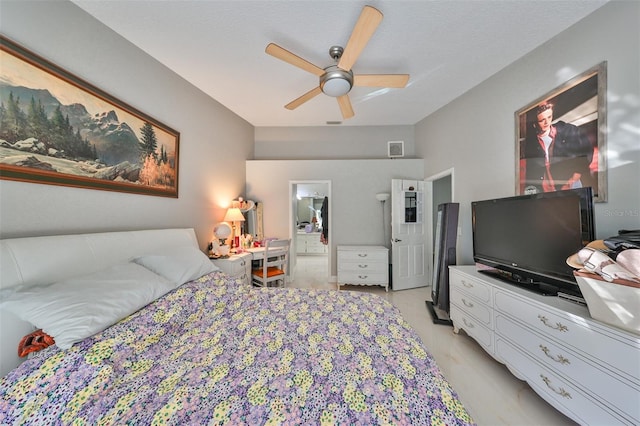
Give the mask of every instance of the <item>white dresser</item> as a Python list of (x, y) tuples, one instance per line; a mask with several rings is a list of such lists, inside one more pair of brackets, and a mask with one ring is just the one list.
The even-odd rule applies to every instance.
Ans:
[(475, 266), (452, 266), (450, 270), (450, 314), (456, 334), (461, 328), (498, 361), (506, 365), (515, 376), (526, 381), (543, 398), (560, 411), (578, 423), (588, 425), (640, 424), (640, 336), (593, 320), (586, 307), (556, 297), (542, 296), (477, 272)]
[(216, 258), (211, 260), (214, 264), (220, 268), (220, 270), (228, 275), (232, 278), (241, 280), (244, 285), (251, 285), (251, 271), (253, 254), (249, 252), (242, 252), (244, 253), (234, 254), (224, 258)]
[(298, 233), (296, 237), (297, 243), (297, 248), (296, 250), (297, 254), (327, 254), (328, 250), (327, 246), (321, 242), (321, 232), (314, 232), (312, 233)]
[(337, 246), (337, 262), (338, 286), (347, 284), (356, 285), (383, 286), (388, 292), (388, 273), (389, 269), (388, 249), (383, 246), (369, 246), (363, 245), (357, 246)]

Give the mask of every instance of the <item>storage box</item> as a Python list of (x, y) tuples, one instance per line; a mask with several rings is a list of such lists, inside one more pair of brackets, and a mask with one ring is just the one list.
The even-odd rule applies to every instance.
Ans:
[(576, 271), (575, 276), (592, 318), (605, 323), (631, 332), (640, 335), (640, 284), (632, 282), (620, 283), (621, 279), (614, 282), (606, 282), (600, 275)]

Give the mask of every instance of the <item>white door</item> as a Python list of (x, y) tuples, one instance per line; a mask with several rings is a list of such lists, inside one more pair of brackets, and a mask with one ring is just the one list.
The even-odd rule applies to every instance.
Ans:
[(392, 179), (392, 215), (391, 219), (392, 231), (391, 241), (392, 245), (392, 284), (393, 290), (400, 290), (424, 286), (428, 286), (428, 275), (426, 259), (427, 254), (426, 247), (424, 188), (424, 181)]

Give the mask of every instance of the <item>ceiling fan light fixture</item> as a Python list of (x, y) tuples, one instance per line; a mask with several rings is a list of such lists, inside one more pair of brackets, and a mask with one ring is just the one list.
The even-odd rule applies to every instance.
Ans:
[(338, 97), (345, 95), (350, 91), (353, 85), (353, 73), (350, 71), (346, 71), (335, 66), (331, 66), (325, 69), (326, 72), (320, 78), (320, 87), (323, 93), (329, 96)]

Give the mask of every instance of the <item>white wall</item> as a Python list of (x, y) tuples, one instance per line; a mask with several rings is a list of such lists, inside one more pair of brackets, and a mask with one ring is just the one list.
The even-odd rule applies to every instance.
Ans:
[[(251, 126), (68, 1), (2, 1), (0, 19), (1, 33), (173, 128), (181, 132), (179, 199), (40, 185), (0, 180), (0, 239), (19, 236), (178, 226), (195, 227), (202, 247), (210, 237), (212, 225), (223, 217), (225, 204), (245, 191), (245, 159), (340, 158), (385, 158), (388, 140), (404, 140), (406, 156), (419, 159), (425, 171), (417, 176), (407, 173), (395, 177), (427, 177), (455, 167), (455, 199), (461, 203), (462, 236), (459, 251), (462, 261), (471, 262), (470, 200), (513, 195), (515, 183), (515, 150), (514, 111), (603, 59), (608, 61), (609, 168), (608, 203), (596, 205), (598, 236), (605, 237), (622, 228), (640, 228), (640, 90), (639, 1), (614, 1), (414, 126), (257, 128)], [(280, 197), (280, 180), (252, 174), (247, 190), (250, 194), (259, 185), (263, 194)], [(351, 225), (349, 231), (377, 241), (369, 232), (376, 222)], [(302, 170), (298, 179), (334, 179), (328, 169), (314, 177)], [(267, 203), (265, 214), (276, 216)], [(371, 194), (382, 191), (372, 185)], [(391, 183), (386, 176), (380, 182)], [(268, 227), (267, 232), (280, 232)]]
[[(336, 246), (342, 244), (382, 245), (385, 239), (381, 206), (374, 194), (382, 192), (391, 193), (391, 179), (420, 179), (424, 176), (422, 159), (386, 159), (366, 160), (266, 160), (247, 161), (247, 198), (264, 202), (264, 223), (265, 237), (287, 238), (291, 227), (289, 187), (291, 181), (312, 180), (331, 180), (330, 219), (329, 223), (331, 252), (330, 262), (332, 274), (336, 275), (335, 258)], [(389, 202), (387, 203), (386, 220), (390, 218)]]
[(388, 141), (404, 141), (405, 158), (414, 158), (414, 126), (329, 126), (325, 127), (257, 127), (255, 133), (255, 159), (362, 159), (387, 158)]
[(0, 180), (0, 238), (25, 236), (167, 227), (195, 227), (201, 248), (210, 241), (213, 224), (221, 220), (230, 201), (243, 193), (245, 185), (245, 160), (253, 156), (253, 127), (80, 9), (68, 1), (1, 1), (0, 26), (5, 36), (180, 132), (179, 173), (179, 199), (24, 183)]
[(416, 125), (416, 156), (424, 159), (426, 176), (430, 176), (451, 168), (455, 169), (455, 201), (460, 202), (460, 221), (463, 233), (458, 244), (459, 262), (472, 263), (471, 223), (470, 201), (515, 195), (515, 111), (560, 85), (574, 76), (605, 60), (608, 62), (608, 196), (608, 203), (596, 203), (596, 227), (598, 239), (617, 234), (618, 229), (640, 229), (640, 1), (613, 1), (452, 102)]

